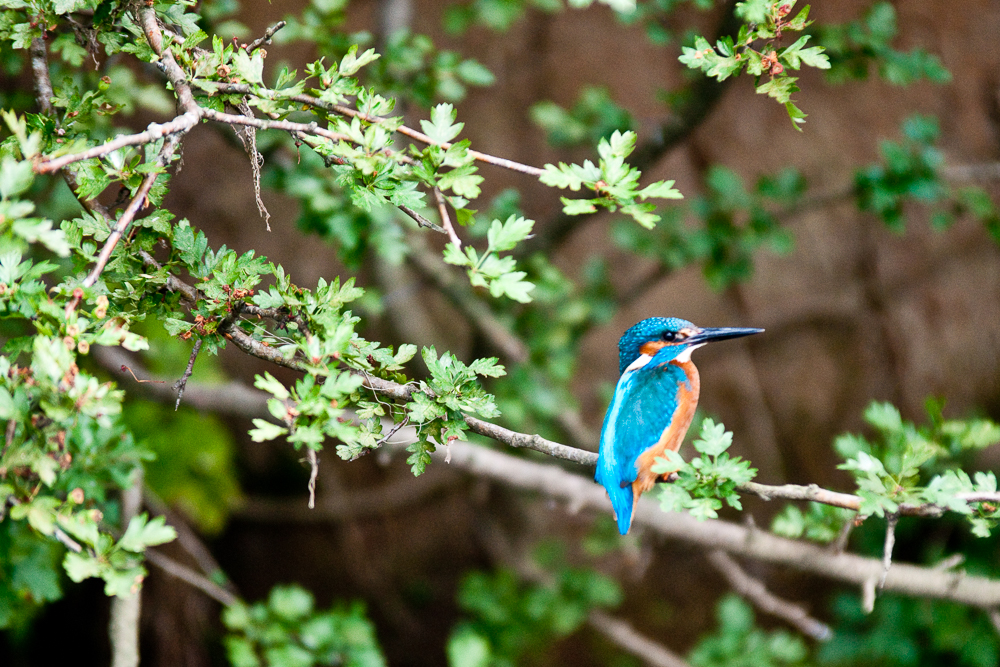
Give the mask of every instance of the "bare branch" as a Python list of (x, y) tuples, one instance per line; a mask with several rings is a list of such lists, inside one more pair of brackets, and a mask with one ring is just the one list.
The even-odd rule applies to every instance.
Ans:
[(79, 543), (74, 540), (59, 527), (55, 527), (53, 535), (59, 542), (75, 553), (80, 553), (83, 551), (83, 547)]
[[(195, 561), (205, 575), (214, 577), (224, 573), (221, 567), (214, 557), (209, 549), (189, 525), (146, 485), (143, 490), (143, 502), (155, 515), (164, 516), (168, 524), (174, 528), (177, 534), (177, 544), (183, 548)], [(225, 588), (236, 595), (232, 582), (227, 579)]]
[(194, 365), (203, 343), (203, 339), (198, 339), (194, 344), (187, 366), (181, 378), (173, 385), (172, 389), (177, 391), (177, 395), (175, 405), (175, 411), (178, 410), (189, 379), (192, 374)]
[(435, 187), (433, 190), (442, 224), (448, 235), (451, 242), (457, 249), (461, 249), (462, 244), (453, 227), (452, 222), (448, 213), (445, 199), (439, 188)]
[(886, 514), (886, 524), (887, 522), (882, 562), (883, 568), (879, 584), (879, 588), (883, 588), (889, 571), (892, 564), (892, 556), (895, 540), (895, 530), (899, 517), (896, 513)]
[(35, 167), (36, 173), (50, 173), (75, 162), (104, 156), (124, 147), (151, 143), (165, 137), (178, 133), (185, 133), (195, 126), (199, 120), (198, 114), (186, 112), (165, 123), (161, 124), (150, 123), (144, 132), (128, 135), (122, 135), (105, 143), (81, 152), (47, 159), (39, 162)]
[(833, 636), (829, 626), (811, 617), (802, 606), (779, 597), (770, 592), (762, 582), (746, 573), (730, 555), (720, 549), (707, 553), (708, 559), (727, 580), (737, 593), (748, 600), (759, 610), (782, 619), (808, 636), (820, 641), (824, 641)]
[[(662, 535), (749, 558), (785, 566), (836, 580), (861, 586), (870, 581), (877, 584), (883, 568), (880, 560), (845, 553), (835, 554), (820, 546), (776, 536), (767, 532), (720, 520), (698, 520), (686, 513), (663, 512), (653, 500), (643, 497), (636, 506), (635, 523)], [(587, 478), (567, 472), (554, 465), (536, 463), (462, 441), (454, 441), (451, 446), (451, 464), (483, 477), (566, 501), (575, 509), (591, 508), (604, 512), (610, 512), (610, 504), (603, 489)], [(949, 600), (981, 608), (1000, 607), (1000, 581), (958, 572), (943, 572), (915, 565), (896, 563), (888, 573), (883, 590), (916, 597)]]
[[(135, 195), (126, 208), (107, 240), (99, 255), (95, 266), (82, 283), (84, 287), (91, 287), (96, 283), (106, 266), (115, 247), (136, 215), (146, 204), (148, 194), (160, 172), (148, 173)], [(164, 143), (157, 160), (163, 167), (168, 164), (180, 142), (180, 137), (175, 134), (168, 137)], [(71, 304), (74, 308), (78, 299), (74, 299)]]
[(213, 599), (226, 606), (230, 606), (239, 602), (239, 598), (232, 593), (186, 566), (172, 559), (153, 549), (147, 549), (145, 555), (147, 560), (161, 569), (168, 574), (177, 578), (200, 590)]
[(1000, 162), (992, 162), (978, 164), (956, 165), (946, 166), (943, 170), (943, 175), (946, 179), (959, 182), (980, 181), (989, 181), (1000, 180)]
[[(112, 599), (109, 626), (109, 631), (112, 648), (112, 667), (137, 667), (139, 663), (139, 626), (141, 607), (141, 594), (137, 592), (129, 597), (117, 596)], [(143, 474), (142, 468), (138, 467), (133, 474), (131, 486), (122, 492), (121, 515), (122, 530), (126, 528), (141, 508), (142, 498)]]
[(35, 81), (36, 97), (40, 110), (44, 114), (51, 114), (53, 109), (51, 100), (54, 94), (49, 73), (46, 44), (44, 39), (40, 37), (32, 40), (29, 49), (33, 77)]
[(307, 486), (308, 492), (308, 505), (309, 509), (315, 509), (315, 496), (316, 482), (319, 470), (318, 457), (314, 449), (308, 447), (307, 455), (307, 459), (310, 465), (310, 475)]
[(320, 127), (318, 123), (300, 123), (278, 120), (268, 120), (234, 114), (229, 114), (206, 108), (201, 108), (201, 115), (205, 118), (232, 125), (244, 125), (263, 130), (275, 129), (322, 137), (331, 141), (350, 141), (350, 136), (330, 131)]
[(614, 617), (600, 610), (592, 610), (588, 616), (588, 621), (590, 625), (614, 643), (653, 667), (690, 667), (689, 663), (662, 645), (637, 632), (628, 622)]
[(419, 226), (431, 229), (442, 234), (446, 234), (447, 232), (444, 228), (429, 220), (411, 208), (404, 205), (399, 205), (398, 208), (404, 213), (415, 221)]
[[(283, 99), (311, 106), (353, 118), (355, 117), (370, 123), (383, 123), (387, 119), (369, 114), (341, 105), (328, 103), (314, 97), (302, 94), (286, 96), (277, 91), (264, 90), (258, 87), (252, 88), (245, 84), (219, 84), (212, 82), (210, 86), (206, 86), (206, 90), (233, 93), (257, 94), (274, 99)], [(493, 156), (469, 149), (468, 154), (478, 161), (537, 177), (543, 174), (544, 170), (503, 158)], [(400, 126), (395, 131), (425, 144), (439, 146), (447, 150), (454, 144), (447, 142), (436, 142), (425, 134), (406, 126)]]
[(263, 36), (256, 39), (246, 46), (247, 53), (251, 53), (264, 44), (270, 44), (273, 35), (287, 25), (287, 21), (281, 20), (266, 30)]

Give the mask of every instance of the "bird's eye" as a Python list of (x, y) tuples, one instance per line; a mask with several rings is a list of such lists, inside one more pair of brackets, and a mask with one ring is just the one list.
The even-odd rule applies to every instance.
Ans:
[(677, 333), (670, 331), (666, 331), (661, 335), (661, 339), (665, 341), (670, 342), (677, 340)]

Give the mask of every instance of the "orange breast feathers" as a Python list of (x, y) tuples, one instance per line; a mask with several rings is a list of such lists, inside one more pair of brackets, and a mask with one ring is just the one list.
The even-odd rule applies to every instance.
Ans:
[(638, 476), (632, 487), (635, 502), (642, 493), (651, 490), (657, 479), (665, 479), (669, 474), (655, 474), (651, 469), (657, 457), (662, 457), (667, 449), (677, 452), (680, 447), (693, 418), (699, 397), (700, 387), (700, 377), (697, 369), (691, 361), (679, 362), (675, 360), (670, 363), (681, 368), (687, 377), (687, 381), (678, 383), (678, 401), (673, 418), (656, 443), (640, 455), (637, 461)]

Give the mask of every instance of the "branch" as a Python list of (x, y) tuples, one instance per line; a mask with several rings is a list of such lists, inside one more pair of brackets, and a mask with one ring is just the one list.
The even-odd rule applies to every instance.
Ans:
[(161, 569), (168, 574), (177, 578), (197, 588), (225, 606), (230, 606), (239, 602), (239, 598), (222, 587), (191, 569), (153, 549), (147, 549), (144, 554), (147, 560)]
[(600, 610), (592, 610), (588, 616), (588, 621), (590, 625), (614, 643), (653, 667), (690, 667), (689, 663), (662, 645), (637, 632), (630, 623), (612, 616)]
[(104, 156), (124, 147), (150, 143), (173, 134), (185, 133), (194, 127), (199, 121), (199, 115), (191, 112), (186, 112), (165, 123), (161, 124), (150, 123), (144, 132), (128, 135), (122, 135), (103, 144), (78, 153), (45, 159), (35, 165), (35, 172), (40, 174), (53, 172), (75, 162)]
[[(851, 584), (863, 585), (870, 580), (877, 583), (882, 571), (882, 560), (848, 554), (835, 554), (820, 546), (776, 536), (767, 532), (720, 520), (698, 520), (688, 514), (663, 512), (651, 498), (643, 497), (636, 506), (635, 525), (642, 525), (660, 535), (795, 569)], [(572, 511), (587, 508), (609, 513), (610, 504), (603, 489), (587, 478), (567, 472), (552, 464), (540, 464), (462, 441), (451, 443), (451, 464), (477, 475), (568, 502)], [(883, 590), (915, 597), (950, 600), (984, 609), (1000, 606), (1000, 581), (956, 572), (943, 572), (931, 568), (896, 563), (888, 573)]]
[[(116, 245), (140, 209), (146, 205), (146, 198), (160, 172), (152, 172), (147, 175), (123, 213), (104, 245), (94, 267), (82, 283), (85, 288), (92, 287), (96, 282), (105, 268)], [(167, 138), (156, 160), (163, 166), (167, 166), (180, 142), (180, 135), (174, 134)], [(74, 308), (79, 299), (75, 298), (70, 305)]]
[(271, 40), (274, 34), (287, 25), (287, 21), (281, 20), (266, 30), (263, 36), (251, 42), (245, 49), (247, 53), (251, 53), (262, 45), (271, 43)]
[(447, 232), (444, 228), (429, 220), (411, 208), (404, 205), (398, 205), (399, 209), (408, 216), (412, 218), (420, 227), (424, 227), (443, 234), (447, 234)]
[(32, 39), (29, 50), (32, 71), (35, 82), (36, 100), (42, 113), (47, 115), (52, 113), (53, 108), (51, 101), (54, 94), (49, 73), (46, 44), (44, 39), (40, 38)]
[(452, 224), (450, 217), (447, 210), (446, 201), (440, 189), (435, 187), (433, 191), (443, 227), (446, 231), (451, 242), (459, 249), (462, 247), (461, 241), (457, 235)]
[(943, 170), (943, 176), (949, 180), (959, 182), (1000, 180), (1000, 162), (992, 162), (987, 163), (946, 166)]
[(199, 338), (194, 344), (187, 366), (182, 376), (171, 388), (177, 391), (177, 395), (175, 405), (175, 411), (178, 410), (189, 379), (192, 374), (194, 365), (203, 343), (203, 339)]
[[(342, 105), (332, 104), (311, 96), (303, 94), (283, 96), (277, 91), (251, 86), (247, 84), (220, 84), (213, 82), (204, 87), (207, 91), (243, 94), (252, 94), (271, 99), (282, 99), (303, 104), (371, 123), (380, 124), (388, 119), (372, 115)], [(542, 169), (469, 149), (468, 154), (478, 161), (537, 177), (545, 173)], [(438, 146), (447, 150), (454, 144), (435, 141), (425, 134), (406, 126), (400, 126), (395, 131), (425, 144)]]
[[(110, 617), (110, 636), (112, 648), (112, 667), (137, 667), (139, 663), (139, 628), (141, 605), (141, 592), (127, 597), (118, 596), (112, 599)], [(131, 486), (122, 492), (121, 513), (121, 524), (123, 531), (141, 509), (143, 477), (142, 468), (138, 466), (133, 474)]]
[(832, 635), (831, 629), (825, 624), (811, 617), (802, 606), (779, 597), (767, 590), (763, 583), (747, 574), (731, 556), (719, 549), (707, 554), (709, 560), (726, 579), (737, 593), (748, 600), (761, 611), (781, 618), (804, 634), (820, 641), (828, 640)]

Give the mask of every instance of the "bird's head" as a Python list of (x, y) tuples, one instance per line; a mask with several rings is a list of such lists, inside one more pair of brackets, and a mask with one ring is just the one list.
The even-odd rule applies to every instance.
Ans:
[(710, 342), (745, 336), (762, 332), (761, 328), (701, 328), (688, 321), (678, 318), (664, 318), (656, 317), (643, 320), (628, 329), (619, 340), (620, 374), (646, 355), (646, 361), (662, 349), (669, 348), (674, 353), (671, 358), (685, 360), (694, 349)]

